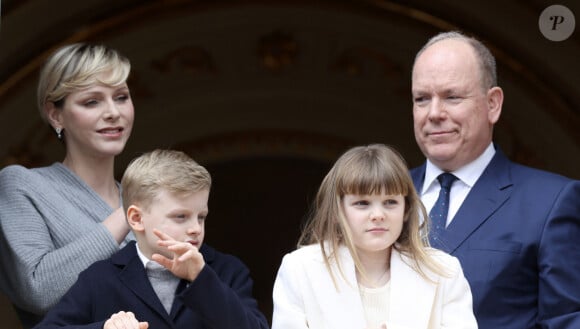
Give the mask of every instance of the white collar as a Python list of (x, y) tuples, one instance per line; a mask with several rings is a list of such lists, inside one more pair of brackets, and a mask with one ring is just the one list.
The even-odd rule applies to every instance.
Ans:
[[(474, 185), (492, 159), (496, 152), (492, 142), (490, 143), (483, 153), (480, 156), (470, 163), (452, 172), (461, 181), (470, 188)], [(443, 171), (434, 165), (428, 158), (426, 164), (425, 177), (421, 194), (424, 195), (433, 184), (439, 185), (435, 183), (437, 178)]]
[(152, 261), (144, 255), (141, 251), (139, 247), (138, 242), (135, 245), (138, 256), (142, 262), (144, 266), (146, 266), (148, 262)]

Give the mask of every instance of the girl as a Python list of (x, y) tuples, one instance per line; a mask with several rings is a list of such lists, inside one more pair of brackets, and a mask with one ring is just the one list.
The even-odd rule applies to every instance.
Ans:
[(300, 237), (297, 250), (285, 256), (278, 272), (273, 291), (274, 307), (272, 329), (328, 328), (333, 329), (357, 329), (478, 328), (473, 313), (470, 289), (457, 259), (440, 251), (428, 247), (426, 238), (428, 217), (416, 192), (404, 161), (394, 150), (384, 145), (377, 144), (352, 148), (341, 156), (324, 179), (318, 192), (311, 216)]

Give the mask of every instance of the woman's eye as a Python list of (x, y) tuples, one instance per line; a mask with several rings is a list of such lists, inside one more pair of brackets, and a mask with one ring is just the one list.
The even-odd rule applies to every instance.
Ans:
[(93, 107), (97, 105), (98, 103), (98, 101), (93, 99), (89, 100), (88, 100), (83, 103), (84, 106), (89, 107)]
[(121, 95), (120, 95), (115, 98), (116, 101), (121, 102), (125, 102), (129, 99), (129, 95), (125, 94)]

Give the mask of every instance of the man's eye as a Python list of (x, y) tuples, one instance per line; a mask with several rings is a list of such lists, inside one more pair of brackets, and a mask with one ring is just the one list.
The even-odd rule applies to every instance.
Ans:
[(414, 97), (413, 100), (414, 103), (419, 105), (424, 104), (429, 101), (429, 98), (425, 96), (416, 96), (418, 97)]
[(448, 100), (454, 102), (458, 102), (462, 100), (463, 98), (459, 96), (455, 95), (451, 95), (447, 97)]

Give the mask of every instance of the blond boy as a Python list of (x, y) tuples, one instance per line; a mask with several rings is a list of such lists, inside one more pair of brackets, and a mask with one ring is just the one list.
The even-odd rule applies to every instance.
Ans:
[[(269, 327), (252, 294), (253, 282), (245, 265), (236, 257), (221, 253), (203, 243), (205, 232), (204, 222), (208, 214), (208, 201), (211, 184), (211, 177), (207, 170), (181, 151), (156, 150), (134, 159), (126, 170), (122, 180), (123, 200), (128, 222), (136, 238), (136, 243), (131, 243), (107, 260), (95, 263), (79, 276), (78, 281), (37, 328), (53, 328), (80, 325), (106, 329), (185, 328), (213, 328), (218, 329), (243, 328), (252, 329)], [(148, 268), (156, 266), (161, 268), (156, 275)], [(160, 286), (155, 283), (155, 277), (164, 277)]]

